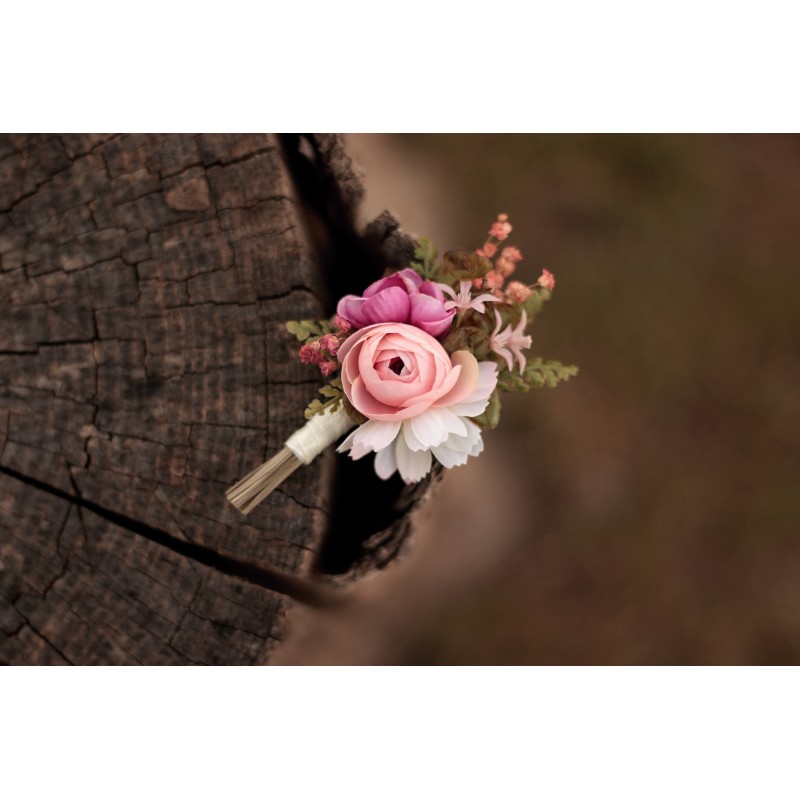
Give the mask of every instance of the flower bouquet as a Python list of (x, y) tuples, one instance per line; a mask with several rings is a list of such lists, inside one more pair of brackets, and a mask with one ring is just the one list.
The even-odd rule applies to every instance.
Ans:
[(435, 460), (448, 469), (463, 464), (483, 451), (482, 431), (496, 427), (499, 421), (501, 392), (522, 391), (552, 386), (577, 374), (577, 367), (526, 355), (532, 343), (527, 330), (555, 288), (554, 276), (545, 269), (532, 287), (510, 278), (523, 256), (515, 246), (501, 246), (513, 229), (506, 215), (501, 214), (491, 227), (487, 240), (476, 251), (449, 251), (440, 258), (429, 240), (420, 238), (412, 264), (371, 284), (361, 296), (347, 295), (340, 300), (333, 320), (288, 322), (287, 329), (300, 340), (299, 357), (303, 363), (317, 366), (327, 381), (305, 412), (308, 423), (290, 437), (280, 452), (229, 490), (226, 497), (238, 508), (247, 514), (293, 471), (350, 431), (337, 450), (357, 460), (374, 452), (374, 471), (384, 480), (397, 473), (407, 484), (419, 481), (428, 474)]

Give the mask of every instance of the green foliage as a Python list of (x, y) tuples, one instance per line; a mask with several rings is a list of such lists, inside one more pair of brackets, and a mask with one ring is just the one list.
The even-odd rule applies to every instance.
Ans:
[(437, 279), (437, 270), (435, 263), (438, 253), (431, 240), (426, 237), (420, 237), (413, 255), (415, 259), (409, 266), (424, 279)]
[(500, 414), (500, 399), (498, 390), (496, 388), (490, 397), (486, 410), (479, 416), (472, 418), (472, 421), (485, 430), (494, 428), (499, 424)]
[(506, 392), (521, 391), (526, 392), (533, 388), (553, 388), (563, 381), (567, 381), (578, 374), (578, 366), (565, 366), (554, 360), (545, 361), (541, 358), (536, 357), (529, 360), (521, 375), (518, 371), (503, 370), (498, 377), (498, 389)]
[(503, 328), (508, 325), (516, 326), (521, 320), (523, 309), (525, 312), (527, 321), (526, 330), (542, 309), (544, 305), (552, 296), (551, 292), (540, 288), (534, 288), (529, 298), (522, 303), (508, 301), (499, 303), (487, 304), (487, 313), (482, 318), (489, 321), (490, 327), (489, 332), (491, 332), (496, 322), (495, 311), (500, 315)]
[(319, 392), (325, 400), (313, 399), (305, 411), (305, 419), (311, 419), (314, 415), (326, 412), (328, 409), (335, 410), (344, 402), (346, 402), (344, 395), (340, 378), (335, 378), (320, 388)]
[(521, 304), (526, 313), (528, 322), (532, 322), (552, 295), (550, 291), (536, 287), (532, 292), (530, 296), (525, 302)]
[(472, 309), (466, 311), (458, 324), (459, 327), (469, 327), (478, 328), (484, 331), (487, 335), (491, 335), (494, 329), (496, 323), (494, 314), (491, 308), (504, 305), (502, 304), (486, 303), (486, 313), (482, 314)]
[(445, 253), (442, 258), (441, 274), (443, 282), (453, 284), (462, 280), (474, 280), (484, 276), (493, 268), (490, 260), (471, 251), (463, 250), (453, 250)]
[(471, 251), (463, 250), (449, 251), (443, 255), (440, 264), (436, 263), (438, 253), (429, 239), (422, 237), (418, 241), (418, 245), (414, 253), (414, 260), (410, 265), (422, 278), (454, 285), (461, 280), (473, 280), (483, 276), (493, 268), (489, 260)]
[(493, 332), (496, 325), (496, 316), (499, 315), (501, 322), (501, 330), (510, 325), (515, 326), (520, 321), (522, 310), (520, 305), (504, 302), (498, 303), (487, 304), (487, 313), (485, 316), (491, 323), (491, 329), (490, 333)]
[(365, 415), (361, 414), (346, 398), (343, 401), (343, 408), (353, 422), (359, 425), (365, 423), (368, 419)]
[(328, 333), (332, 332), (333, 328), (329, 321), (325, 320), (319, 321), (303, 320), (301, 321), (291, 321), (286, 324), (287, 331), (296, 337), (299, 342), (313, 341)]
[(441, 343), (446, 351), (451, 354), (459, 350), (468, 350), (479, 360), (483, 360), (487, 357), (490, 347), (489, 335), (481, 328), (470, 326), (459, 326), (451, 331)]

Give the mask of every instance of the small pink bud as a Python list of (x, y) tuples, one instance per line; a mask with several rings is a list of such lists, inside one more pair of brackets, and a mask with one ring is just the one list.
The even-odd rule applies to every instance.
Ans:
[(530, 288), (524, 284), (518, 281), (512, 281), (507, 288), (507, 296), (512, 302), (523, 303), (531, 296), (532, 292)]
[(521, 251), (516, 247), (513, 246), (509, 247), (505, 247), (501, 254), (501, 258), (511, 261), (514, 263), (521, 261), (523, 258)]
[(320, 344), (318, 341), (305, 344), (299, 349), (299, 356), (302, 363), (307, 364), (319, 364), (323, 357), (320, 351)]
[(489, 234), (500, 241), (505, 240), (512, 231), (512, 226), (507, 222), (502, 222), (498, 221), (492, 225)]
[(495, 270), (507, 278), (516, 270), (516, 261), (508, 258), (503, 254), (495, 261)]
[(475, 254), (488, 258), (492, 258), (496, 254), (497, 250), (497, 246), (490, 242), (486, 242), (483, 247), (477, 250)]
[(486, 274), (485, 279), (486, 287), (494, 290), (498, 290), (502, 288), (504, 281), (503, 275), (495, 271), (491, 271)]
[(497, 220), (500, 222), (506, 222), (508, 219), (508, 215), (503, 213), (499, 214), (498, 215)]
[(537, 282), (538, 286), (545, 289), (549, 291), (553, 291), (555, 284), (555, 279), (552, 273), (545, 269), (542, 272), (542, 273)]
[(323, 375), (327, 377), (334, 372), (337, 368), (337, 363), (333, 361), (323, 361), (318, 365)]
[(340, 344), (339, 338), (333, 334), (326, 334), (319, 340), (320, 346), (323, 350), (327, 351), (330, 355), (335, 356), (338, 351)]
[(333, 326), (338, 330), (344, 333), (348, 332), (352, 329), (352, 325), (345, 319), (338, 314), (336, 314), (333, 319)]
[(473, 288), (477, 289), (481, 289), (483, 286), (483, 282), (484, 282), (482, 277), (473, 280), (472, 283)]

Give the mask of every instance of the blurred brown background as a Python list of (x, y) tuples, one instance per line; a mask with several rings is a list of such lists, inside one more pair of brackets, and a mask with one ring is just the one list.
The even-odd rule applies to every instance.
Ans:
[(349, 608), (325, 612), (298, 611), (294, 633), (278, 656), (281, 663), (532, 664), (767, 664), (800, 662), (800, 428), (798, 421), (800, 330), (800, 138), (783, 136), (673, 136), (361, 135), (349, 137), (351, 153), (364, 170), (368, 192), (365, 220), (388, 206), (410, 232), (431, 237), (441, 251), (458, 246), (477, 248), (497, 212), (507, 212), (515, 229), (508, 243), (520, 247), (525, 258), (516, 277), (531, 284), (545, 267), (557, 276), (555, 296), (534, 325), (532, 353), (580, 365), (579, 377), (560, 388), (504, 397), (502, 425), (485, 436), (486, 454), (447, 474), (439, 494), (425, 509), (407, 561), (358, 585)]

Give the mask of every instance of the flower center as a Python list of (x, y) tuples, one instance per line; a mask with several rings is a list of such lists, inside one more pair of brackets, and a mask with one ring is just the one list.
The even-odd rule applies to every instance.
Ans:
[(401, 375), (404, 371), (405, 365), (402, 359), (398, 357), (396, 357), (391, 360), (389, 364), (389, 368), (393, 373), (397, 375)]

